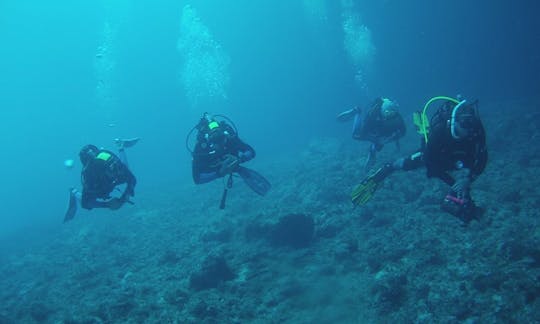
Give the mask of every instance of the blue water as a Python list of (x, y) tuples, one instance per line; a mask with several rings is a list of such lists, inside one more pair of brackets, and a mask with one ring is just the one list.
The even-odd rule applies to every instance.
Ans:
[[(421, 0), (351, 1), (347, 8), (339, 1), (313, 1), (289, 0), (181, 1), (177, 0), (89, 1), (63, 1), (1, 0), (0, 7), (0, 115), (1, 178), (0, 237), (16, 245), (30, 243), (45, 235), (53, 235), (61, 225), (69, 187), (80, 186), (78, 149), (88, 143), (111, 148), (115, 137), (142, 137), (141, 142), (129, 152), (130, 163), (138, 179), (137, 196), (151, 196), (175, 183), (191, 184), (191, 157), (185, 149), (185, 136), (203, 112), (224, 113), (235, 121), (243, 138), (257, 149), (256, 163), (269, 164), (273, 158), (301, 153), (313, 138), (332, 136), (349, 141), (350, 128), (334, 122), (336, 113), (358, 104), (365, 105), (376, 96), (388, 96), (398, 101), (403, 113), (407, 115), (421, 108), (425, 101), (435, 95), (462, 95), (485, 102), (536, 100), (540, 86), (540, 23), (537, 16), (539, 5), (533, 1), (437, 1)], [(186, 7), (195, 12), (201, 24), (206, 27), (227, 64), (224, 68), (226, 80), (221, 90), (227, 95), (190, 97), (181, 77), (187, 60), (177, 46), (182, 35), (181, 18)], [(372, 52), (358, 66), (344, 47), (343, 19), (346, 14), (353, 15), (369, 30)], [(106, 72), (96, 70), (97, 53), (104, 42), (104, 31), (107, 24), (114, 27), (115, 34), (108, 43), (111, 49), (105, 58), (114, 61), (114, 67)], [(101, 98), (95, 89), (104, 77), (114, 102)], [(62, 163), (67, 159), (75, 159), (75, 167), (67, 170)], [(358, 71), (362, 71), (362, 80), (354, 79)], [(216, 48), (209, 47), (207, 51), (216, 54)], [(487, 106), (481, 114), (491, 114)]]

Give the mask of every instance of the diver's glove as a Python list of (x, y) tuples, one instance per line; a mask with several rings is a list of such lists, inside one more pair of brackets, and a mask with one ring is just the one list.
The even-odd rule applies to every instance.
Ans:
[(124, 204), (125, 200), (121, 198), (113, 198), (107, 202), (107, 207), (112, 210), (116, 210), (118, 209)]
[(238, 168), (240, 162), (238, 158), (238, 157), (235, 156), (231, 154), (226, 154), (223, 158), (218, 174), (220, 175), (218, 176), (224, 176), (233, 172)]

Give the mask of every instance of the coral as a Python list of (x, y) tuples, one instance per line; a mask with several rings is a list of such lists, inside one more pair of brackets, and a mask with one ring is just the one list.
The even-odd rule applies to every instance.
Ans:
[[(482, 216), (465, 226), (456, 218), (441, 211), (439, 204), (449, 187), (435, 179), (427, 179), (424, 171), (395, 173), (384, 181), (368, 205), (353, 208), (348, 198), (349, 191), (363, 176), (356, 146), (346, 144), (351, 140), (315, 139), (303, 152), (260, 166), (273, 182), (272, 193), (265, 197), (256, 197), (246, 188), (235, 186), (226, 210), (217, 211), (215, 193), (222, 189), (221, 184), (200, 186), (174, 184), (157, 192), (139, 193), (148, 200), (133, 209), (121, 210), (110, 217), (88, 217), (41, 238), (34, 232), (23, 249), (7, 243), (1, 254), (0, 272), (7, 279), (0, 282), (0, 323), (48, 323), (168, 323), (172, 322), (191, 323), (333, 323), (536, 323), (540, 307), (540, 223), (538, 216), (540, 189), (538, 147), (530, 144), (531, 137), (538, 133), (538, 115), (525, 114), (523, 129), (514, 127), (512, 114), (494, 109), (486, 116), (490, 153), (487, 170), (473, 183), (472, 194), (476, 203), (486, 210)], [(396, 152), (384, 149), (376, 156), (381, 163), (395, 158)], [(415, 139), (402, 141), (402, 148), (416, 149)]]
[(270, 239), (273, 244), (279, 246), (286, 246), (294, 248), (304, 248), (309, 246), (313, 239), (315, 227), (313, 218), (303, 214), (289, 214), (280, 218), (277, 224), (275, 224), (271, 230)]
[(38, 322), (44, 322), (48, 319), (52, 312), (52, 311), (49, 307), (44, 304), (40, 302), (37, 302), (30, 305), (30, 314), (33, 319)]
[(375, 284), (376, 285), (372, 288), (372, 292), (376, 297), (376, 301), (378, 309), (383, 312), (395, 311), (404, 305), (407, 299), (407, 277), (404, 275), (389, 275)]
[(234, 279), (235, 277), (234, 273), (229, 267), (224, 257), (220, 256), (208, 256), (203, 262), (198, 270), (191, 275), (189, 282), (190, 288), (198, 291), (218, 287), (222, 283)]

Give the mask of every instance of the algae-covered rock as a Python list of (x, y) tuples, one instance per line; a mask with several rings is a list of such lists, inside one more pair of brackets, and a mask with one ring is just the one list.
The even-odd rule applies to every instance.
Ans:
[(199, 291), (218, 287), (222, 283), (234, 279), (235, 275), (228, 265), (224, 257), (220, 256), (209, 256), (203, 262), (198, 270), (191, 275), (189, 284), (190, 288)]
[(303, 214), (288, 214), (288, 215), (281, 217), (279, 221), (272, 227), (270, 239), (273, 244), (279, 246), (286, 246), (294, 248), (304, 248), (310, 245), (313, 239), (315, 226), (313, 218)]

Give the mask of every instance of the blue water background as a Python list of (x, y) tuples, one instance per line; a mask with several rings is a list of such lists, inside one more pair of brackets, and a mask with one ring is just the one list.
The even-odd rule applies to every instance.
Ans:
[[(536, 100), (540, 86), (540, 23), (537, 19), (538, 5), (532, 1), (360, 1), (355, 3), (361, 19), (371, 31), (376, 53), (365, 79), (366, 89), (360, 89), (354, 78), (355, 70), (343, 49), (342, 13), (339, 1), (329, 2), (326, 20), (314, 22), (306, 17), (302, 1), (284, 0), (187, 1), (147, 0), (133, 1), (128, 12), (118, 14), (127, 18), (119, 29), (115, 44), (116, 53), (115, 88), (116, 108), (106, 113), (98, 108), (95, 90), (97, 82), (93, 64), (106, 18), (102, 2), (2, 0), (0, 7), (0, 113), (1, 180), (0, 237), (27, 240), (35, 233), (53, 231), (61, 224), (69, 186), (80, 186), (77, 153), (81, 146), (89, 143), (112, 148), (112, 138), (138, 136), (143, 139), (128, 155), (138, 180), (137, 195), (152, 195), (161, 190), (169, 190), (177, 183), (191, 183), (190, 157), (184, 146), (185, 136), (204, 111), (227, 114), (237, 123), (242, 137), (257, 149), (259, 163), (301, 151), (312, 138), (331, 135), (349, 141), (350, 128), (334, 122), (334, 116), (342, 110), (355, 105), (365, 105), (376, 96), (388, 96), (397, 99), (405, 115), (417, 110), (432, 96), (461, 94), (488, 103), (518, 99)], [(227, 100), (209, 100), (207, 105), (191, 107), (179, 81), (182, 58), (176, 49), (182, 8), (189, 2), (230, 58), (230, 83)], [(75, 167), (70, 170), (63, 167), (64, 159), (75, 159)], [(489, 106), (483, 105), (482, 114), (489, 114)]]

